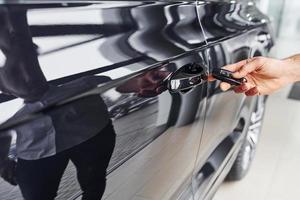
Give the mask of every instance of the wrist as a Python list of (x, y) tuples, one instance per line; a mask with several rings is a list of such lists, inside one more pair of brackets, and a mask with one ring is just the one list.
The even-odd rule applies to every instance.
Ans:
[(283, 69), (286, 73), (284, 74), (287, 74), (287, 78), (289, 83), (292, 83), (300, 81), (300, 55), (295, 55), (297, 56), (294, 56), (284, 59), (285, 63), (285, 67), (284, 65)]

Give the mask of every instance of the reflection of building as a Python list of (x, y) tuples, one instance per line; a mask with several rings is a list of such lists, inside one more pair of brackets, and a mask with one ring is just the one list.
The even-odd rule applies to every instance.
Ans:
[(289, 56), (300, 52), (299, 41), (300, 43), (300, 34), (299, 36), (300, 28), (300, 15), (299, 11), (300, 5), (300, 0), (275, 0), (277, 1), (271, 0), (259, 0), (260, 9), (267, 14), (270, 18), (277, 37), (275, 46), (271, 52), (271, 56), (281, 58)]
[(274, 1), (270, 0), (258, 0), (258, 4), (262, 12), (266, 13), (271, 19), (274, 28), (278, 37), (287, 37), (291, 38), (292, 37), (296, 39), (297, 37), (299, 40), (300, 36), (299, 34), (300, 28), (300, 15), (299, 11), (300, 5), (300, 1), (296, 0), (278, 0)]
[(278, 0), (274, 1), (268, 0), (258, 0), (258, 4), (262, 12), (266, 13), (270, 18), (272, 22), (273, 28), (275, 31), (275, 33), (278, 37), (280, 26), (280, 25), (282, 22), (282, 18), (285, 2), (285, 0)]

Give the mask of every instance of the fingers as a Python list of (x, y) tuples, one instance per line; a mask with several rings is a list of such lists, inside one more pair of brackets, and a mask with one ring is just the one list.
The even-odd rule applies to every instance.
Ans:
[[(223, 68), (232, 72), (233, 72), (233, 77), (236, 78), (243, 78), (247, 76), (248, 74), (253, 72), (257, 70), (263, 66), (265, 61), (262, 57), (255, 57), (249, 59), (243, 60), (236, 63), (224, 66)], [(258, 90), (252, 82), (248, 80), (248, 82), (236, 87), (234, 87), (234, 91), (237, 93), (244, 93), (248, 96), (260, 95)], [(224, 91), (226, 91), (231, 88), (231, 85), (227, 83), (223, 82), (220, 84), (220, 88)], [(208, 81), (211, 81), (216, 80), (211, 76), (212, 75), (208, 76)]]
[[(220, 85), (220, 87), (222, 91), (226, 91), (230, 89), (231, 87), (231, 85), (225, 82), (221, 82)], [(217, 80), (211, 75), (209, 75), (207, 79), (209, 82)]]
[[(230, 71), (235, 72), (242, 68), (245, 64), (248, 64), (246, 63), (250, 61), (248, 60), (244, 60), (240, 61), (236, 63), (224, 66), (224, 67), (222, 68)], [(211, 75), (208, 76), (208, 81), (213, 81), (216, 79)], [(226, 87), (227, 89), (227, 86)]]
[(245, 93), (246, 96), (253, 96), (260, 95), (260, 93), (257, 87), (256, 86), (251, 84), (246, 83), (244, 84), (243, 84), (234, 88), (234, 92), (237, 93)]
[(221, 82), (220, 87), (222, 91), (226, 91), (230, 89), (231, 87), (231, 85), (225, 82)]
[(223, 68), (230, 71), (234, 72), (237, 71), (246, 64), (248, 64), (246, 63), (250, 61), (248, 60), (243, 60), (241, 61), (240, 61), (236, 63), (224, 66)]
[(246, 92), (245, 91), (245, 95), (250, 96), (254, 96), (259, 95), (259, 92), (257, 87), (254, 87), (252, 88)]
[(242, 78), (246, 76), (250, 73), (260, 68), (263, 64), (263, 62), (261, 58), (253, 58), (255, 59), (248, 60), (247, 63), (242, 66), (237, 70), (233, 73), (233, 76), (236, 78)]
[[(246, 83), (244, 84), (243, 84), (239, 86), (234, 87), (234, 89), (233, 89), (235, 93), (245, 93), (246, 96), (255, 96), (260, 95), (259, 91), (257, 87), (252, 85), (253, 84)], [(221, 82), (220, 87), (222, 91), (226, 91), (230, 89), (231, 87), (231, 85), (227, 83), (223, 82)]]
[(243, 84), (243, 85), (235, 87), (234, 90), (235, 93), (243, 93), (249, 90), (249, 87), (245, 84)]
[[(224, 66), (223, 69), (230, 70), (228, 71), (235, 72), (234, 74), (240, 72), (242, 70), (244, 71), (243, 67), (254, 60), (256, 59), (254, 58), (249, 58), (251, 59), (242, 60), (236, 63)], [(213, 81), (216, 79), (211, 75), (208, 76), (208, 81)], [(238, 76), (238, 74), (235, 75)], [(236, 78), (238, 78), (237, 76)], [(241, 76), (240, 78), (242, 78)]]
[(246, 76), (248, 74), (258, 69), (263, 65), (264, 61), (265, 60), (261, 58), (263, 57), (253, 57), (255, 58), (251, 58), (244, 60), (240, 61), (236, 63), (224, 66), (223, 68), (230, 71), (234, 72), (233, 75), (236, 78), (242, 78)]

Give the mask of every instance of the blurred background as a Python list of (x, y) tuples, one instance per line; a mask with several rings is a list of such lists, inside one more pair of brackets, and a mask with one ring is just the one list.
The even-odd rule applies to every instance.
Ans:
[[(267, 109), (261, 137), (256, 156), (249, 174), (242, 181), (230, 183), (225, 182), (215, 196), (214, 200), (238, 200), (242, 198), (244, 200), (290, 200), (299, 199), (300, 192), (299, 187), (300, 174), (298, 172), (300, 168), (300, 135), (299, 131), (300, 121), (300, 102), (293, 98), (293, 94), (300, 94), (300, 84), (298, 83), (285, 88), (269, 97), (267, 105)], [(284, 58), (296, 53), (300, 53), (300, 0), (261, 0), (257, 2), (262, 12), (266, 13), (272, 20), (273, 27), (277, 37), (275, 45), (271, 51), (269, 56), (276, 58)]]

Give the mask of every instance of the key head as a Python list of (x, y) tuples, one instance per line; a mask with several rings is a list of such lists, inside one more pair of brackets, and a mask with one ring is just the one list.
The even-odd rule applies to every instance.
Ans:
[(231, 72), (231, 71), (219, 68), (214, 68), (212, 72), (212, 76), (218, 80), (228, 83), (235, 86), (238, 86), (246, 82), (247, 82), (247, 80), (246, 78), (242, 78), (238, 79), (233, 77), (233, 72)]

